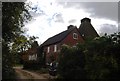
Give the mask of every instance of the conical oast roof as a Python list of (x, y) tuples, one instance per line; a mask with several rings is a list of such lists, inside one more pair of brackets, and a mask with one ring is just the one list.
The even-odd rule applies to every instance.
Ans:
[(81, 21), (81, 26), (80, 24), (79, 30), (84, 39), (92, 39), (96, 37), (99, 37), (98, 33), (96, 31), (92, 25), (91, 23), (91, 19), (87, 18), (83, 18)]

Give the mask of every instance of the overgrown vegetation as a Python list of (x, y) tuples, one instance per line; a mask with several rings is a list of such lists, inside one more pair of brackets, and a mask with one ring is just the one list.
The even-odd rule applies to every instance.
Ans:
[(92, 40), (87, 41), (83, 44), (78, 44), (75, 48), (67, 46), (63, 46), (61, 53), (59, 57), (58, 74), (59, 75), (58, 79), (86, 79), (94, 81), (99, 80), (104, 81), (102, 80), (108, 81), (119, 80), (120, 71), (119, 67), (120, 69), (120, 33), (114, 33), (116, 34), (107, 35), (100, 37), (96, 38)]
[(69, 79), (84, 79), (85, 77), (85, 73), (84, 68), (85, 64), (84, 66), (85, 62), (85, 54), (84, 56), (83, 51), (78, 48), (71, 48), (68, 46), (63, 46), (61, 53), (59, 57), (58, 73), (59, 74), (61, 78), (67, 79), (71, 78)]

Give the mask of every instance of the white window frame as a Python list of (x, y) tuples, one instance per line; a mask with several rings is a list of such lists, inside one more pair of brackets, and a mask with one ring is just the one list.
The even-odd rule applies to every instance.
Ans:
[(57, 45), (54, 45), (54, 52), (57, 52)]
[(51, 52), (50, 51), (50, 47), (47, 47), (47, 53)]
[[(77, 33), (73, 33), (73, 39), (78, 39), (78, 34)], [(76, 34), (76, 38), (75, 36)]]
[(37, 54), (32, 54), (34, 55), (29, 55), (29, 60), (37, 60)]

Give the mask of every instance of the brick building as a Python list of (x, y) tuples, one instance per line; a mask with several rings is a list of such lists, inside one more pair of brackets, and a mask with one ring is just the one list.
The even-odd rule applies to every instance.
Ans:
[(51, 55), (54, 56), (55, 60), (57, 59), (58, 55), (61, 50), (61, 46), (65, 44), (66, 45), (68, 45), (72, 47), (76, 46), (78, 43), (82, 43), (86, 40), (90, 38), (91, 39), (92, 37), (92, 39), (99, 36), (95, 30), (91, 23), (91, 19), (87, 18), (83, 18), (81, 21), (81, 24), (79, 28), (76, 28), (78, 27), (72, 25), (68, 26), (67, 30), (64, 31), (52, 37), (47, 39), (41, 46), (42, 48), (43, 46), (44, 53), (46, 57), (46, 63), (52, 62), (51, 61)]
[(92, 39), (99, 36), (94, 28), (91, 23), (91, 19), (87, 18), (83, 18), (81, 21), (81, 23), (78, 29), (76, 26), (70, 25), (66, 28), (66, 30), (54, 36), (49, 38), (42, 44), (40, 46), (36, 45), (33, 47), (29, 49), (22, 54), (22, 60), (24, 61), (24, 65), (28, 67), (31, 67), (31, 65), (37, 67), (38, 64), (38, 67), (40, 62), (41, 58), (40, 60), (41, 54), (45, 59), (45, 63), (50, 63), (51, 61), (51, 56), (53, 56), (55, 61), (56, 60), (57, 60), (59, 52), (60, 53), (62, 45), (67, 45), (73, 47), (77, 45), (79, 43), (84, 43), (84, 41), (88, 39)]

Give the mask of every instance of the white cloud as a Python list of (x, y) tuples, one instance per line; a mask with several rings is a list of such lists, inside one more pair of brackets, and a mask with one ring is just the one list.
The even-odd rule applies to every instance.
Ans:
[(49, 17), (45, 16), (38, 16), (38, 18), (37, 16), (33, 22), (26, 25), (26, 29), (27, 27), (29, 31), (26, 33), (28, 34), (32, 36), (32, 35), (37, 36), (39, 37), (38, 41), (39, 43), (43, 43), (45, 40), (54, 35), (61, 32), (62, 31), (66, 30), (66, 26), (65, 25), (61, 23), (57, 23), (53, 21), (49, 22), (52, 24), (50, 25), (47, 19)]
[[(77, 25), (75, 26), (79, 27), (81, 23), (81, 22), (79, 21), (85, 17), (89, 17), (91, 20), (92, 25), (94, 26), (98, 33), (100, 33), (101, 25), (104, 24), (108, 24), (115, 25), (117, 28), (117, 22), (107, 19), (100, 17), (102, 18), (97, 18), (89, 16), (91, 15), (91, 13), (85, 12), (86, 11), (81, 8), (77, 8), (69, 7), (64, 8), (62, 5), (56, 3), (55, 0), (50, 1), (46, 0), (32, 0), (33, 4), (30, 4), (34, 7), (35, 6), (39, 7), (37, 9), (38, 11), (37, 12), (33, 12), (32, 10), (33, 15), (34, 14), (34, 19), (36, 19), (30, 22), (31, 23), (26, 24), (26, 28), (27, 27), (29, 31), (28, 30), (27, 34), (37, 36), (40, 38), (37, 41), (40, 43), (42, 43), (50, 37), (51, 37), (61, 32), (66, 30), (68, 25), (72, 24), (73, 25)], [(41, 15), (35, 14), (34, 13), (40, 13), (41, 11), (45, 14)], [(70, 20), (73, 20), (74, 18), (75, 22), (70, 23)]]

